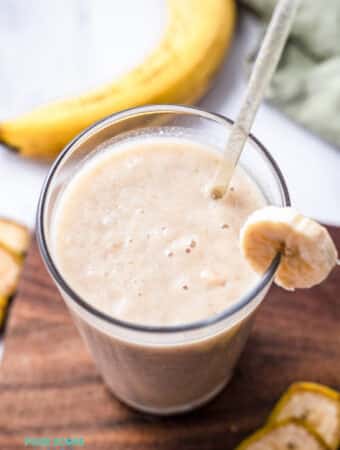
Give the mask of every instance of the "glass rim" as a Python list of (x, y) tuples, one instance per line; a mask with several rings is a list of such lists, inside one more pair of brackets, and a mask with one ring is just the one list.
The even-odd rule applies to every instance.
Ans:
[[(166, 104), (152, 105), (130, 108), (110, 115), (92, 124), (70, 141), (58, 156), (52, 165), (43, 184), (38, 204), (36, 219), (37, 238), (38, 246), (44, 262), (50, 274), (56, 283), (77, 305), (98, 318), (109, 324), (132, 331), (147, 333), (170, 333), (187, 332), (205, 328), (215, 325), (236, 314), (244, 308), (263, 290), (273, 277), (280, 262), (280, 254), (277, 254), (264, 274), (239, 300), (222, 311), (205, 319), (177, 325), (160, 326), (144, 325), (115, 318), (97, 309), (81, 297), (66, 281), (55, 264), (48, 247), (45, 230), (44, 219), (47, 195), (55, 174), (60, 165), (68, 154), (78, 142), (94, 132), (99, 131), (107, 124), (111, 124), (119, 120), (123, 120), (138, 115), (157, 113), (180, 113), (199, 116), (229, 126), (233, 124), (232, 120), (220, 114), (205, 111), (197, 107)], [(291, 205), (289, 193), (282, 173), (274, 159), (261, 142), (250, 133), (248, 139), (254, 143), (271, 166), (276, 176), (281, 189), (282, 199), (285, 207)]]

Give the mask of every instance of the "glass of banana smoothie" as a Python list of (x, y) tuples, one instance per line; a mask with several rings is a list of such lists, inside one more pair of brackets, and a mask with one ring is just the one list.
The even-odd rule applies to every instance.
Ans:
[(38, 238), (41, 254), (106, 384), (118, 398), (136, 409), (157, 414), (170, 414), (184, 412), (200, 406), (215, 396), (228, 383), (247, 339), (255, 313), (271, 284), (279, 259), (278, 254), (262, 277), (254, 273), (242, 256), (239, 246), (239, 230), (249, 214), (267, 204), (289, 206), (289, 195), (280, 171), (267, 151), (253, 136), (249, 138), (227, 195), (221, 200), (213, 200), (208, 190), (221, 158), (232, 122), (224, 117), (189, 107), (162, 105), (131, 109), (106, 118), (85, 131), (69, 144), (53, 165), (42, 191), (37, 218)]

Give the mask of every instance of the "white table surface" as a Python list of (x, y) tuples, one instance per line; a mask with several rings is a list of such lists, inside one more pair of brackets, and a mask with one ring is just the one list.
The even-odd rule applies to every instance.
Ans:
[[(139, 63), (157, 43), (161, 36), (166, 22), (165, 0), (60, 0), (56, 1), (34, 0), (0, 0), (0, 121), (49, 100), (81, 92), (119, 76)], [(340, 149), (333, 148), (296, 125), (265, 103), (257, 116), (253, 132), (266, 146), (279, 164), (286, 178), (294, 205), (304, 213), (326, 223), (340, 225)], [(48, 166), (20, 158), (16, 155), (0, 148), (0, 216), (6, 216), (19, 220), (33, 228), (37, 201), (43, 180), (48, 170)], [(243, 17), (239, 24), (230, 54), (223, 65), (211, 90), (200, 103), (201, 107), (233, 117), (236, 113), (245, 84), (243, 65), (246, 55), (255, 44), (258, 31), (254, 21), (248, 17)], [(0, 341), (0, 358), (2, 350)]]

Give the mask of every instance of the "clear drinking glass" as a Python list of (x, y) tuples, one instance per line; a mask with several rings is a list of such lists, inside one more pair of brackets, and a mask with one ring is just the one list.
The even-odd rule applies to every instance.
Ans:
[[(132, 109), (115, 114), (93, 125), (73, 140), (60, 155), (52, 167), (43, 187), (37, 215), (37, 229), (40, 251), (52, 278), (59, 289), (90, 352), (105, 382), (117, 397), (135, 409), (157, 414), (172, 414), (191, 410), (203, 404), (220, 392), (230, 379), (237, 361), (248, 337), (255, 312), (270, 286), (279, 262), (278, 254), (264, 275), (243, 297), (219, 314), (200, 321), (178, 326), (145, 326), (126, 322), (107, 315), (88, 303), (86, 298), (82, 298), (68, 285), (54, 260), (51, 242), (51, 228), (54, 212), (60, 196), (68, 182), (89, 158), (101, 150), (107, 141), (115, 142), (146, 135), (165, 135), (181, 137), (211, 146), (218, 151), (223, 151), (232, 122), (224, 117), (194, 108), (171, 105), (157, 105)], [(268, 203), (280, 206), (290, 205), (289, 195), (281, 173), (269, 153), (252, 135), (248, 140), (240, 162), (262, 191)]]

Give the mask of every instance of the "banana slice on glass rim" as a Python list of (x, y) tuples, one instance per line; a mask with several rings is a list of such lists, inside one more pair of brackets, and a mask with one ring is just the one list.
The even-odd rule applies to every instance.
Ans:
[(308, 427), (312, 428), (332, 450), (336, 450), (339, 446), (340, 442), (340, 396), (338, 392), (320, 384), (308, 382), (299, 382), (291, 385), (278, 402), (268, 420), (269, 423), (276, 423), (290, 419), (299, 419)]
[(305, 217), (292, 208), (288, 207), (283, 208), (272, 206), (268, 206), (254, 212), (247, 219), (240, 232), (240, 244), (242, 253), (253, 269), (258, 273), (264, 273), (279, 251), (281, 255), (281, 261), (275, 276), (275, 283), (286, 289), (291, 290), (298, 288), (309, 288), (320, 283), (326, 278), (337, 263), (337, 250), (326, 228), (309, 218)]
[(304, 424), (297, 420), (293, 419), (274, 424), (269, 424), (264, 427), (245, 440), (238, 446), (236, 450), (327, 450), (327, 446), (318, 435), (314, 433), (314, 431)]

